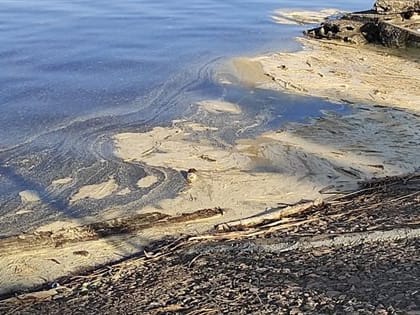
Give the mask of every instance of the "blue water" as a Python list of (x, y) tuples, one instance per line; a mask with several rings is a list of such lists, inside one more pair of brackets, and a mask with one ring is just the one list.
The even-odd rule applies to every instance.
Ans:
[[(149, 0), (70, 0), (0, 0), (0, 235), (24, 231), (56, 219), (77, 218), (99, 214), (102, 210), (114, 207), (128, 212), (165, 198), (171, 198), (183, 190), (184, 181), (176, 171), (166, 170), (170, 176), (154, 167), (153, 172), (162, 179), (158, 192), (145, 193), (136, 186), (137, 180), (145, 175), (144, 166), (139, 163), (125, 163), (114, 156), (111, 138), (114, 133), (130, 130), (146, 130), (158, 124), (169, 124), (172, 119), (194, 115), (191, 104), (202, 99), (223, 99), (239, 104), (243, 110), (242, 125), (253, 124), (257, 116), (262, 127), (252, 132), (279, 128), (285, 123), (322, 115), (322, 110), (344, 111), (345, 107), (318, 99), (265, 91), (237, 85), (222, 86), (215, 79), (217, 72), (231, 57), (258, 54), (273, 51), (288, 51), (300, 49), (294, 39), (308, 26), (283, 26), (273, 23), (270, 16), (278, 8), (315, 9), (331, 7), (347, 10), (360, 10), (366, 8), (366, 1), (331, 1), (225, 0), (179, 0), (175, 1)], [(132, 192), (124, 197), (115, 195), (99, 200), (87, 199), (73, 205), (68, 201), (81, 186), (107, 181), (111, 175), (122, 189), (129, 188)], [(19, 191), (34, 190), (41, 198), (34, 211), (19, 216), (13, 215), (26, 206), (21, 201)], [(73, 177), (73, 182), (60, 188), (51, 187), (51, 182), (56, 178)], [(235, 134), (227, 121), (226, 141), (235, 141)], [(251, 132), (241, 135), (245, 137), (254, 136)]]
[[(135, 108), (142, 98), (177, 74), (215, 59), (280, 49), (285, 50), (295, 49), (296, 45), (290, 40), (304, 28), (293, 26), (282, 27), (270, 21), (270, 15), (274, 10), (287, 5), (276, 0), (216, 0), (140, 1), (131, 0), (113, 1), (14, 0), (0, 2), (0, 148), (4, 148), (24, 141), (49, 128), (62, 125), (76, 118), (88, 115), (101, 115)], [(359, 1), (336, 1), (329, 3), (318, 1), (292, 1), (289, 6), (300, 8), (313, 8), (331, 6), (349, 9), (362, 9), (363, 2)]]

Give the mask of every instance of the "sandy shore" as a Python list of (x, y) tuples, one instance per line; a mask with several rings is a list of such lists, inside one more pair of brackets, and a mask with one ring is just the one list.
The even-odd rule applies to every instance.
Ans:
[[(420, 84), (420, 58), (417, 54), (401, 51), (391, 50), (373, 46), (359, 46), (346, 44), (333, 41), (322, 41), (299, 39), (303, 46), (303, 50), (296, 53), (279, 53), (247, 59), (248, 64), (242, 62), (243, 68), (240, 72), (248, 71), (248, 67), (256, 68), (262, 67), (264, 74), (272, 79), (272, 83), (259, 84), (260, 87), (325, 98), (333, 101), (379, 105), (405, 109), (416, 112), (420, 112), (420, 92), (418, 88)], [(262, 74), (257, 74), (258, 79)]]
[(128, 133), (116, 135), (117, 155), (127, 161), (134, 161), (157, 167), (173, 168), (181, 172), (196, 169), (194, 178), (186, 190), (174, 199), (165, 200), (154, 206), (146, 207), (145, 211), (162, 211), (166, 213), (177, 211), (186, 212), (204, 208), (220, 207), (227, 210), (226, 218), (237, 218), (252, 215), (270, 208), (275, 208), (280, 202), (295, 203), (303, 199), (313, 199), (322, 197), (321, 191), (328, 186), (330, 191), (355, 189), (357, 182), (373, 177), (393, 175), (414, 171), (418, 162), (419, 130), (420, 124), (414, 114), (384, 109), (372, 109), (367, 107), (363, 112), (343, 117), (330, 114), (314, 121), (312, 125), (291, 124), (287, 130), (264, 133), (254, 139), (238, 139), (234, 145), (228, 146), (207, 139), (209, 134), (188, 129), (188, 123), (177, 123), (173, 127), (165, 128), (158, 127), (146, 133)]
[[(272, 89), (284, 92), (316, 96), (353, 105), (353, 113), (342, 116), (330, 113), (305, 124), (291, 123), (278, 130), (261, 133), (252, 138), (244, 138), (238, 133), (230, 142), (219, 136), (220, 127), (213, 123), (216, 117), (223, 117), (227, 123), (240, 120), (243, 110), (240, 105), (220, 100), (203, 100), (196, 104), (198, 114), (208, 115), (208, 123), (185, 120), (174, 121), (171, 126), (154, 128), (146, 132), (116, 134), (114, 138), (116, 156), (129, 163), (139, 163), (161, 171), (170, 170), (181, 173), (188, 184), (184, 190), (173, 198), (162, 200), (138, 209), (138, 213), (157, 212), (167, 215), (186, 213), (208, 208), (223, 208), (224, 216), (206, 220), (153, 229), (118, 237), (73, 244), (58, 248), (27, 251), (23, 253), (9, 253), (0, 257), (1, 276), (0, 280), (3, 293), (18, 288), (46, 282), (82, 268), (112, 261), (139, 251), (149, 242), (164, 235), (182, 233), (199, 233), (212, 228), (214, 224), (259, 214), (286, 204), (293, 204), (302, 200), (324, 198), (334, 193), (354, 190), (359, 182), (371, 178), (413, 172), (419, 168), (420, 126), (419, 114), (420, 110), (420, 70), (418, 61), (401, 57), (381, 50), (359, 48), (331, 43), (321, 43), (304, 40), (304, 50), (296, 53), (280, 53), (252, 58), (235, 59), (232, 63), (237, 80), (256, 88)], [(73, 197), (74, 202), (82, 198), (99, 199), (116, 192), (123, 194), (111, 177), (108, 181), (82, 187)], [(155, 175), (151, 173), (137, 181), (138, 189), (158, 187), (159, 183)], [(20, 195), (25, 202), (36, 203), (36, 198), (29, 191)], [(113, 217), (124, 215), (116, 209), (111, 210)], [(54, 183), (59, 185), (72, 180), (64, 179)], [(43, 228), (50, 231), (54, 225)]]

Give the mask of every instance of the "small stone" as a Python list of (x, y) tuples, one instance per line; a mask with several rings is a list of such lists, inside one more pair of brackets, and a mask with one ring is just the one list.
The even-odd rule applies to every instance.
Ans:
[(389, 313), (383, 308), (377, 308), (374, 313), (376, 315), (386, 315)]
[(296, 308), (292, 308), (290, 311), (290, 315), (297, 315), (304, 314), (299, 310), (301, 309), (294, 307)]
[(192, 168), (188, 170), (187, 173), (186, 178), (187, 176), (187, 181), (190, 183), (195, 182), (198, 178), (197, 173), (196, 175), (197, 170), (193, 168)]

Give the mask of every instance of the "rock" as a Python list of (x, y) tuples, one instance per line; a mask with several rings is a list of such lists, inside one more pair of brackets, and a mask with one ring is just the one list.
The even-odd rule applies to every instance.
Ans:
[(420, 11), (420, 0), (377, 0), (374, 5), (374, 8), (376, 12), (380, 14), (401, 13), (409, 11)]
[(308, 36), (320, 39), (334, 39), (356, 44), (377, 43), (389, 47), (420, 47), (420, 24), (419, 20), (420, 14), (420, 0), (412, 1), (400, 1), (384, 0), (376, 2), (374, 10), (353, 13), (347, 14), (337, 19), (329, 20), (318, 27), (304, 32)]
[(388, 47), (397, 47), (395, 48), (410, 46), (420, 48), (420, 36), (419, 32), (412, 31), (408, 29), (401, 27), (395, 25), (390, 23), (384, 22), (379, 22), (378, 25), (378, 30), (380, 43)]
[(304, 314), (299, 310), (301, 309), (294, 307), (296, 308), (292, 308), (290, 311), (290, 315), (297, 315)]

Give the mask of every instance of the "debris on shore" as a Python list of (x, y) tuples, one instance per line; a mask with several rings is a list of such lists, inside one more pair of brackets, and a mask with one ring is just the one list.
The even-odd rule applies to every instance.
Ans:
[[(284, 208), (289, 209), (277, 218), (273, 215), (269, 220), (255, 220), (255, 224), (240, 227), (232, 225), (231, 231), (215, 231), (211, 234), (168, 239), (160, 241), (146, 248), (143, 255), (134, 257), (81, 274), (63, 278), (44, 286), (35, 292), (28, 292), (0, 301), (0, 312), (6, 314), (66, 314), (82, 312), (86, 314), (114, 314), (119, 313), (132, 314), (285, 314), (417, 314), (420, 310), (420, 267), (418, 255), (420, 228), (420, 174), (414, 173), (401, 176), (382, 178), (361, 183), (359, 190), (349, 194), (333, 197), (321, 204), (304, 206), (300, 205)], [(290, 212), (290, 208), (301, 210)]]

